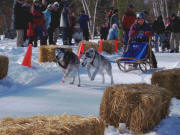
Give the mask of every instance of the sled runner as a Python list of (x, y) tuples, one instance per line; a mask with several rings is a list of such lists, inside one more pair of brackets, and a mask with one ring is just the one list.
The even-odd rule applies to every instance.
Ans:
[(152, 64), (152, 52), (151, 41), (148, 42), (150, 43), (146, 42), (134, 42), (130, 44), (128, 48), (121, 57), (116, 60), (116, 64), (117, 63), (120, 70), (124, 72), (127, 72), (136, 69), (140, 68), (139, 69), (143, 72), (147, 72), (152, 69), (153, 65)]

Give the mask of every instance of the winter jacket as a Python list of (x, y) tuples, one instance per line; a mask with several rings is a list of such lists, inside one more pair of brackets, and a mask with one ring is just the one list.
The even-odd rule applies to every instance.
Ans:
[(20, 5), (17, 1), (14, 7), (14, 25), (15, 29), (26, 29), (27, 27), (27, 22), (26, 24), (27, 21), (23, 19), (26, 18), (25, 11), (24, 13), (25, 9), (21, 3)]
[(111, 27), (114, 23), (115, 24), (119, 25), (119, 19), (118, 14), (113, 14), (111, 17), (110, 25)]
[(132, 24), (134, 23), (136, 19), (136, 15), (132, 12), (126, 12), (122, 17), (122, 21), (123, 29), (126, 31), (130, 29)]
[(60, 16), (61, 14), (59, 10), (55, 11), (52, 10), (51, 13), (51, 21), (50, 26), (51, 28), (55, 28), (59, 27), (60, 23)]
[(33, 17), (33, 25), (34, 27), (43, 26), (44, 28), (45, 24), (45, 20), (43, 12), (42, 14), (43, 8), (42, 6), (37, 6), (33, 5), (32, 15)]
[(165, 29), (165, 26), (162, 19), (158, 19), (154, 21), (152, 27), (154, 32), (158, 34), (163, 34)]
[(176, 17), (175, 18), (175, 19), (171, 21), (170, 26), (170, 28), (171, 32), (176, 33), (180, 33), (180, 18)]
[(78, 20), (79, 25), (80, 23), (80, 28), (83, 29), (88, 29), (89, 16), (84, 14), (80, 16)]
[(106, 40), (108, 35), (109, 30), (108, 26), (102, 26), (100, 29), (100, 33), (101, 39), (102, 39)]
[(50, 26), (51, 20), (51, 10), (50, 12), (47, 8), (43, 13), (44, 13), (45, 21), (46, 28), (47, 30)]
[(69, 15), (69, 11), (65, 9), (64, 8), (61, 14), (60, 27), (70, 27), (70, 22)]
[(147, 36), (151, 36), (148, 34), (151, 34), (152, 37), (153, 33), (152, 28), (148, 25), (150, 24), (145, 23), (142, 25), (137, 24), (137, 22), (133, 24), (130, 29), (129, 34), (129, 38), (131, 41), (142, 42), (147, 42), (149, 41), (149, 37)]
[(117, 29), (111, 28), (109, 31), (108, 35), (107, 40), (114, 40), (118, 39), (118, 36)]

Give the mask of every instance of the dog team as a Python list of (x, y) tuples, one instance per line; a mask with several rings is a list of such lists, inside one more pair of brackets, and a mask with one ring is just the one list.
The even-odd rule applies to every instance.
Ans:
[[(105, 72), (110, 76), (111, 80), (111, 85), (114, 83), (113, 78), (112, 71), (112, 67), (110, 61), (107, 60), (107, 59), (92, 48), (88, 49), (84, 54), (82, 57), (82, 61), (81, 62), (76, 54), (63, 48), (58, 48), (55, 50), (55, 54), (56, 60), (59, 66), (62, 70), (64, 74), (62, 81), (64, 84), (64, 80), (68, 77), (72, 77), (73, 79), (71, 83), (70, 81), (70, 84), (74, 84), (75, 78), (76, 76), (73, 75), (73, 71), (76, 70), (78, 78), (78, 87), (80, 87), (80, 66), (85, 67), (86, 67), (88, 73), (88, 77), (89, 77), (91, 81), (93, 81), (98, 73), (102, 75), (102, 83), (105, 83)], [(91, 74), (91, 69), (94, 69), (94, 72), (92, 73)]]

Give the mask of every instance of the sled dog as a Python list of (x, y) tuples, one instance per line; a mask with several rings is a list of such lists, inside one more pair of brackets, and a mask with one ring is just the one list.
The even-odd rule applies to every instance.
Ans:
[[(86, 65), (87, 69), (88, 75), (90, 79), (90, 80), (94, 80), (97, 73), (100, 73), (102, 76), (102, 83), (105, 83), (104, 71), (108, 72), (107, 73), (111, 78), (111, 84), (113, 84), (114, 83), (112, 73), (112, 68), (111, 64), (107, 59), (92, 48), (88, 49), (85, 53), (82, 58), (82, 62), (81, 64), (84, 68)], [(95, 70), (93, 74), (91, 75), (90, 69), (92, 68), (95, 68)]]
[(64, 75), (62, 82), (63, 81), (64, 83), (64, 79), (69, 76), (72, 75), (73, 79), (71, 83), (69, 84), (74, 84), (75, 78), (75, 76), (73, 74), (73, 70), (76, 70), (77, 71), (78, 79), (78, 86), (80, 86), (80, 73), (79, 69), (80, 65), (80, 62), (76, 54), (74, 54), (74, 53), (63, 48), (56, 48), (55, 53), (56, 60), (59, 66), (63, 69)]

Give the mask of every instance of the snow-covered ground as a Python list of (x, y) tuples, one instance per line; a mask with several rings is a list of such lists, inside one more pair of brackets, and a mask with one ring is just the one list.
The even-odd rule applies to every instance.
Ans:
[[(39, 47), (33, 48), (32, 53), (32, 68), (25, 67), (21, 65), (23, 59), (27, 49), (27, 47), (21, 48), (17, 48), (15, 40), (3, 39), (5, 40), (0, 40), (0, 55), (4, 55), (9, 57), (9, 69), (8, 76), (2, 80), (0, 80), (0, 119), (7, 117), (22, 117), (46, 114), (76, 114), (84, 116), (91, 115), (99, 116), (99, 108), (102, 96), (105, 88), (110, 85), (110, 78), (105, 75), (106, 83), (102, 85), (102, 79), (100, 75), (96, 76), (95, 81), (89, 81), (88, 74), (87, 76), (86, 70), (81, 68), (81, 87), (77, 87), (77, 79), (74, 86), (69, 84), (69, 79), (66, 80), (65, 84), (62, 84), (61, 81), (63, 75), (60, 69), (56, 63), (45, 63), (41, 64), (38, 62), (39, 56)], [(169, 116), (165, 119), (161, 121), (159, 125), (151, 132), (147, 135), (180, 135), (180, 100), (173, 98)], [(115, 63), (112, 63), (113, 69), (113, 75), (115, 84), (126, 83), (137, 83), (144, 82), (149, 83), (153, 72), (143, 73), (139, 70), (132, 71), (127, 73), (124, 73), (120, 71)], [(158, 63), (158, 67), (162, 67), (167, 69), (180, 67), (180, 53), (173, 54), (167, 53), (155, 53)], [(125, 127), (123, 123), (119, 124), (122, 130), (120, 132), (112, 127), (106, 129), (105, 135), (131, 135), (130, 131), (124, 128)], [(102, 53), (112, 61), (114, 61), (120, 54), (109, 55), (104, 53)], [(73, 47), (73, 51), (77, 53), (77, 47)], [(62, 44), (61, 39), (59, 39), (57, 44)]]

